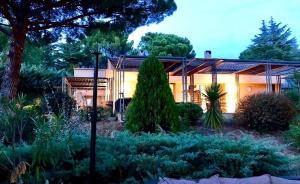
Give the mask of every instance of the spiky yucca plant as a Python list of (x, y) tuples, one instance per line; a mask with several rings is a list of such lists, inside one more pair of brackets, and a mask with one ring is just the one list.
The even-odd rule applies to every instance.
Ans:
[(221, 129), (224, 118), (221, 111), (219, 102), (220, 98), (226, 95), (226, 93), (221, 89), (220, 84), (212, 84), (212, 85), (206, 88), (204, 93), (203, 94), (206, 100), (209, 104), (207, 108), (207, 112), (205, 113), (205, 117), (204, 121), (205, 125), (211, 128), (219, 130)]

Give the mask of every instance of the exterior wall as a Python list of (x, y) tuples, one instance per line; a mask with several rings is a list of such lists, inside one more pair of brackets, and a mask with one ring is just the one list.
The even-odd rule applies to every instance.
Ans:
[(261, 84), (247, 83), (242, 83), (238, 86), (240, 86), (240, 99), (242, 99), (246, 96), (253, 95), (253, 94), (262, 93), (266, 91), (266, 86), (265, 84)]
[[(94, 69), (92, 68), (74, 68), (74, 77), (91, 77), (91, 79), (94, 75)], [(111, 69), (99, 69), (98, 72), (98, 77), (101, 78), (112, 78), (113, 76), (113, 70)]]
[[(72, 95), (76, 101), (78, 106), (80, 107), (87, 106), (92, 106), (92, 96), (93, 90), (91, 89), (80, 89), (74, 88), (73, 87), (71, 96)], [(110, 95), (111, 91), (113, 94), (113, 89), (100, 88), (98, 89), (97, 98), (97, 105), (100, 106), (105, 106), (107, 101), (110, 101), (107, 99), (111, 99)], [(74, 68), (74, 77), (93, 78), (94, 76), (94, 69), (92, 68)], [(98, 77), (101, 78), (105, 78), (110, 79), (107, 85), (111, 86), (110, 82), (113, 77), (113, 70), (111, 69), (99, 69), (98, 73)]]
[[(266, 88), (266, 76), (243, 75), (239, 75), (239, 84), (237, 84), (236, 75), (234, 74), (217, 74), (217, 80), (219, 84), (221, 84), (223, 91), (227, 93), (223, 100), (224, 102), (224, 112), (233, 113), (237, 106), (238, 101), (247, 95), (251, 95), (257, 93), (265, 92)], [(196, 94), (199, 101), (199, 105), (206, 111), (206, 102), (204, 97), (202, 94), (207, 86), (211, 85), (212, 81), (212, 74), (194, 74), (194, 83), (195, 87), (193, 92), (188, 92), (188, 101), (190, 101), (192, 93)], [(119, 81), (117, 71), (110, 65), (109, 69), (103, 70), (99, 70), (99, 77), (108, 78), (112, 79), (112, 84), (111, 89), (114, 103), (119, 97), (118, 91), (123, 91), (118, 89), (118, 85)], [(136, 88), (138, 72), (136, 71), (125, 71), (124, 88), (124, 98), (131, 98), (134, 94)], [(169, 76), (169, 82), (176, 102), (182, 102), (182, 76)], [(86, 69), (78, 68), (74, 68), (74, 77), (93, 77), (93, 69), (91, 68)], [(78, 92), (84, 95), (88, 104), (89, 98), (91, 98), (92, 90), (79, 90)], [(100, 91), (98, 93), (98, 103), (102, 103), (103, 99), (101, 98), (106, 94), (105, 90)], [(276, 77), (272, 77), (272, 83), (275, 84), (278, 82)], [(187, 80), (189, 87), (190, 83), (190, 76)], [(80, 101), (80, 97), (76, 97), (78, 101)], [(123, 89), (123, 86), (120, 87)]]
[(125, 72), (124, 89), (124, 96), (125, 98), (129, 98), (133, 97), (136, 87), (137, 81), (138, 72)]
[[(232, 113), (235, 111), (238, 100), (237, 95), (238, 97), (238, 90), (235, 79), (235, 75), (233, 74), (218, 74), (217, 77), (218, 84), (220, 84), (223, 91), (226, 92), (226, 95), (221, 101), (222, 110), (225, 112)], [(205, 111), (206, 109), (206, 102), (204, 97), (202, 94), (207, 86), (211, 85), (212, 81), (212, 75), (210, 74), (195, 74), (194, 79), (195, 77), (194, 83), (199, 90), (201, 102), (201, 106)]]
[[(93, 91), (91, 90), (75, 89), (74, 92), (73, 96), (75, 99), (77, 103), (77, 105), (81, 107), (86, 106), (92, 106), (92, 95)], [(97, 105), (100, 106), (105, 106), (105, 89), (99, 89), (97, 93)]]
[[(240, 83), (251, 83), (260, 84), (258, 83), (262, 84), (266, 84), (266, 77), (264, 76), (247, 75), (246, 75), (241, 75), (239, 76), (240, 80), (239, 78)], [(277, 83), (277, 80), (276, 76), (273, 76), (272, 78), (272, 82), (273, 84)]]

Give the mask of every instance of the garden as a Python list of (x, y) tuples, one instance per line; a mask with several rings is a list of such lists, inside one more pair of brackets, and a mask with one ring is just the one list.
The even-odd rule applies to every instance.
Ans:
[[(248, 96), (240, 101), (235, 114), (231, 117), (221, 112), (220, 99), (226, 95), (219, 84), (215, 83), (207, 87), (203, 93), (208, 106), (206, 111), (194, 103), (175, 103), (164, 67), (155, 56), (183, 57), (189, 59), (196, 58), (196, 53), (189, 39), (172, 34), (156, 33), (147, 33), (143, 36), (137, 48), (133, 47), (133, 41), (129, 41), (129, 35), (139, 27), (161, 22), (176, 11), (177, 6), (174, 0), (103, 1), (97, 0), (90, 1), (84, 0), (20, 0), (16, 1), (1, 1), (0, 6), (0, 163), (0, 184), (13, 183), (19, 184), (28, 183), (42, 184), (57, 183), (92, 183), (129, 184), (155, 182), (161, 177), (192, 179), (206, 178), (217, 174), (221, 177), (233, 177), (238, 178), (270, 174), (274, 176), (300, 176), (300, 96), (299, 90), (300, 78), (298, 73), (291, 77), (292, 89), (279, 94), (265, 93)], [(89, 109), (78, 109), (73, 98), (61, 91), (61, 78), (72, 75), (73, 69), (77, 67), (90, 68), (94, 67), (93, 52), (101, 47), (102, 56), (98, 67), (104, 69), (108, 67), (107, 59), (125, 55), (150, 54), (139, 69), (138, 81), (134, 95), (130, 103), (126, 108), (125, 122), (118, 122), (111, 108), (98, 107), (97, 114), (96, 159), (95, 180), (90, 182), (90, 139), (91, 113)], [(262, 20), (261, 33), (255, 36), (250, 46), (240, 54), (240, 59), (249, 60), (278, 60), (285, 61), (300, 60), (300, 52), (295, 38), (291, 36), (290, 28), (276, 21), (271, 17), (269, 24)], [(176, 21), (177, 26), (184, 27), (182, 22)], [(227, 47), (234, 48), (229, 45), (221, 43)]]
[[(148, 181), (157, 181), (159, 177), (164, 177), (194, 179), (209, 177), (215, 174), (225, 177), (243, 177), (256, 176), (268, 173), (277, 176), (292, 176), (299, 175), (299, 170), (300, 128), (298, 110), (300, 99), (297, 89), (281, 94), (259, 94), (247, 97), (240, 101), (239, 108), (230, 121), (234, 122), (235, 126), (228, 130), (228, 124), (220, 110), (219, 99), (225, 95), (218, 84), (209, 86), (204, 93), (209, 105), (208, 111), (204, 112), (198, 105), (191, 103), (185, 103), (175, 104), (162, 64), (154, 57), (148, 57), (140, 68), (135, 95), (127, 108), (125, 124), (109, 120), (111, 114), (110, 109), (98, 109), (98, 128), (96, 146), (96, 181), (100, 183), (142, 183)], [(76, 111), (74, 100), (65, 94), (53, 91), (46, 96), (30, 98), (25, 95), (19, 95), (16, 99), (8, 100), (3, 98), (1, 102), (2, 109), (1, 113), (0, 178), (1, 183), (87, 183), (89, 174), (89, 146), (90, 140), (89, 127), (90, 113), (85, 110)], [(293, 81), (297, 82), (297, 76)]]

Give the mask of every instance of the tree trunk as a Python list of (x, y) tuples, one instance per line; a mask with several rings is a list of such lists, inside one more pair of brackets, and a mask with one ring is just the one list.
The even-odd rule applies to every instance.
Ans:
[(11, 37), (11, 41), (9, 53), (7, 59), (8, 60), (6, 66), (2, 80), (1, 88), (0, 92), (0, 96), (10, 98), (10, 99), (16, 96), (17, 92), (17, 88), (19, 81), (20, 71), (22, 59), (24, 48), (26, 35), (23, 30), (22, 31), (18, 31), (14, 32), (13, 33)]

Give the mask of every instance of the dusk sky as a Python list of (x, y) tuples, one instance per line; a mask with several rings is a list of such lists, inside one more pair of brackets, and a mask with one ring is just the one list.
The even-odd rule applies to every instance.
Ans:
[(136, 45), (139, 41), (141, 36), (148, 32), (157, 32), (175, 34), (189, 39), (193, 45), (198, 57), (203, 57), (204, 50), (212, 50), (212, 56), (218, 58), (238, 58), (241, 51), (243, 51), (250, 43), (255, 34), (259, 34), (259, 28), (263, 19), (269, 21), (272, 15), (276, 22), (282, 22), (282, 24), (286, 24), (291, 28), (292, 34), (300, 44), (300, 0), (175, 0), (177, 5), (177, 11), (172, 15), (168, 17), (161, 23), (138, 28), (135, 32), (130, 35), (129, 40), (134, 40)]

